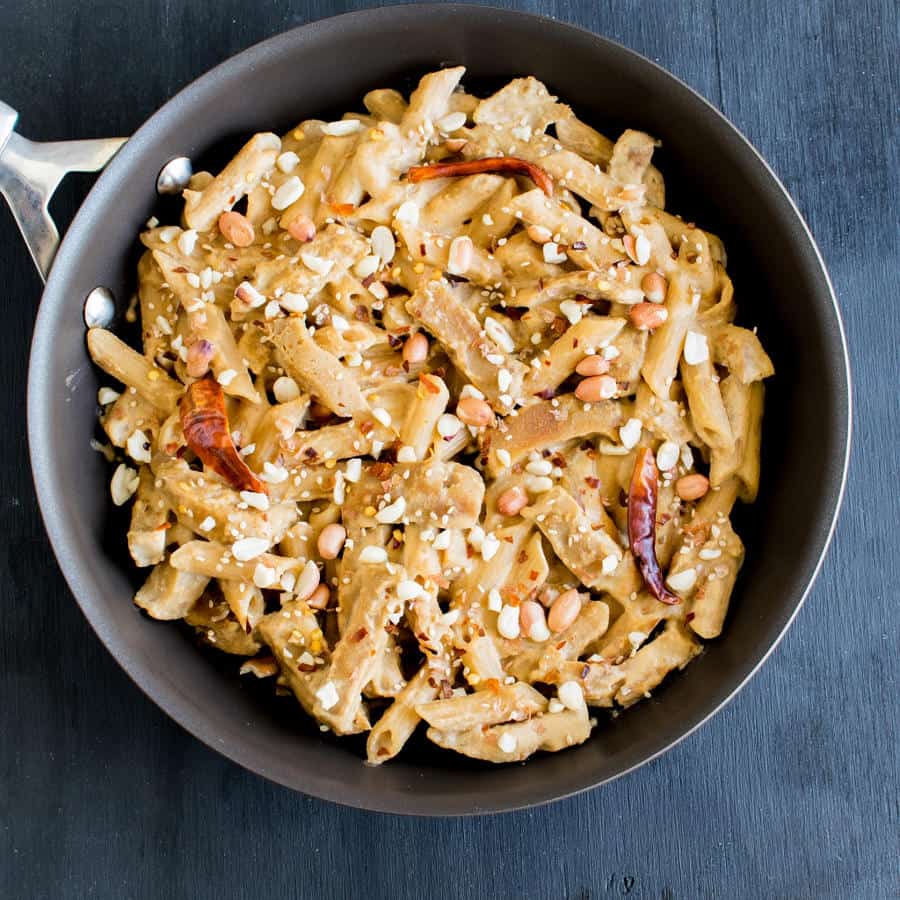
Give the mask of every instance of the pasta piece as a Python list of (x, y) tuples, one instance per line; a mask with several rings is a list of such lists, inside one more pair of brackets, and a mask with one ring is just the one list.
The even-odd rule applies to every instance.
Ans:
[(161, 562), (164, 558), (166, 545), (166, 533), (170, 526), (168, 519), (169, 506), (163, 494), (155, 485), (155, 479), (149, 468), (142, 468), (139, 477), (139, 484), (132, 509), (130, 528), (127, 535), (129, 552), (137, 567), (147, 567)]
[(317, 692), (313, 713), (319, 721), (330, 726), (338, 734), (354, 733), (359, 730), (357, 719), (362, 708), (361, 690), (370, 681), (379, 656), (384, 651), (388, 636), (385, 630), (391, 602), (396, 602), (397, 576), (386, 573), (379, 575), (373, 574), (368, 584), (367, 595), (355, 604), (341, 638), (333, 649), (330, 664), (323, 673), (321, 686)]
[(707, 639), (718, 637), (721, 632), (736, 579), (744, 558), (744, 545), (726, 520), (710, 527), (711, 534), (708, 541), (687, 556), (699, 561), (697, 581), (698, 585), (691, 604), (689, 625), (696, 634)]
[(356, 421), (324, 426), (311, 431), (300, 431), (287, 438), (282, 436), (281, 448), (285, 461), (293, 465), (309, 465), (331, 460), (340, 460), (369, 455), (375, 455), (375, 447), (382, 447), (391, 441), (393, 434), (384, 427), (370, 419), (361, 417), (360, 421)]
[(378, 765), (396, 756), (412, 735), (421, 720), (416, 710), (417, 705), (433, 700), (439, 691), (428, 665), (423, 665), (416, 674), (405, 686), (369, 733), (366, 744), (367, 760), (370, 764)]
[(627, 128), (616, 142), (611, 153), (607, 171), (610, 176), (617, 181), (626, 184), (638, 184), (643, 182), (648, 167), (654, 150), (660, 143), (646, 133)]
[(175, 569), (212, 578), (250, 582), (259, 578), (258, 568), (262, 567), (267, 573), (267, 587), (276, 590), (286, 590), (295, 584), (303, 565), (304, 560), (282, 557), (264, 552), (248, 560), (242, 561), (234, 557), (232, 551), (222, 544), (214, 541), (190, 541), (171, 554), (170, 563)]
[(648, 343), (646, 355), (641, 370), (643, 378), (658, 397), (668, 399), (671, 386), (677, 373), (679, 361), (688, 329), (694, 318), (695, 308), (689, 283), (682, 273), (674, 273), (670, 282), (666, 304), (668, 316), (665, 322), (654, 331)]
[[(498, 346), (483, 330), (475, 316), (454, 294), (454, 290), (445, 281), (430, 282), (425, 289), (414, 294), (406, 306), (410, 313), (441, 342), (456, 366), (485, 397), (496, 410), (508, 410), (519, 393), (526, 370), (525, 366)], [(508, 373), (509, 381), (505, 390), (500, 389), (499, 374), (501, 370)], [(508, 398), (508, 402), (503, 402), (502, 397)]]
[[(575, 398), (574, 394), (566, 394), (552, 400), (533, 403), (519, 411), (517, 417), (504, 420), (502, 427), (489, 428), (482, 438), (482, 447), (487, 455), (487, 471), (494, 477), (508, 465), (516, 463), (530, 452), (588, 435), (600, 434), (613, 437), (624, 419), (620, 405), (611, 401), (600, 401), (586, 405)], [(508, 455), (509, 463), (505, 464), (498, 458), (498, 450)]]
[(138, 264), (138, 294), (142, 327), (143, 354), (157, 363), (161, 363), (169, 347), (169, 337), (174, 330), (177, 317), (172, 295), (163, 287), (165, 280), (163, 275), (150, 252), (144, 252)]
[(546, 681), (549, 673), (558, 668), (563, 662), (576, 659), (591, 645), (597, 642), (607, 629), (609, 621), (609, 606), (601, 601), (588, 600), (583, 606), (575, 622), (561, 634), (552, 636), (537, 661), (536, 665), (529, 675), (529, 680)]
[(498, 175), (484, 173), (452, 180), (446, 188), (431, 198), (424, 206), (419, 216), (419, 226), (430, 233), (456, 233), (466, 220), (472, 218), (477, 209), (489, 199), (504, 183), (504, 179)]
[(258, 587), (246, 583), (227, 580), (220, 581), (223, 597), (241, 628), (248, 632), (252, 632), (256, 625), (261, 619), (265, 611), (265, 605), (262, 592)]
[(135, 605), (147, 612), (152, 618), (160, 620), (176, 620), (184, 618), (205, 591), (210, 579), (205, 576), (177, 570), (166, 560), (155, 565), (147, 579), (135, 595), (134, 600)]
[(597, 350), (610, 344), (620, 331), (625, 323), (625, 319), (587, 315), (570, 328), (541, 355), (537, 357), (540, 366), (529, 371), (524, 380), (523, 392), (532, 395), (538, 395), (546, 391), (553, 391), (574, 372), (579, 362)]
[(189, 319), (193, 340), (206, 340), (212, 348), (210, 367), (227, 395), (244, 398), (252, 403), (258, 403), (260, 399), (238, 347), (222, 309), (212, 304), (206, 304), (201, 310), (191, 313)]
[(124, 448), (132, 435), (137, 431), (142, 431), (152, 439), (159, 431), (162, 424), (162, 418), (158, 407), (138, 393), (135, 388), (128, 388), (106, 409), (101, 418), (101, 425), (114, 447)]
[(745, 384), (762, 380), (774, 375), (774, 366), (762, 347), (757, 336), (749, 330), (732, 325), (725, 325), (715, 335), (711, 343), (714, 361), (718, 364), (724, 366)]
[(438, 421), (446, 409), (449, 398), (449, 392), (443, 380), (431, 374), (421, 374), (415, 397), (409, 408), (399, 434), (402, 445), (412, 448), (417, 460), (424, 459), (433, 442)]
[(512, 685), (491, 683), (474, 693), (446, 699), (439, 699), (421, 703), (416, 706), (416, 712), (429, 725), (442, 731), (459, 731), (511, 721), (517, 721), (545, 712), (548, 702), (539, 692), (526, 683), (519, 682)]
[[(322, 667), (327, 664), (330, 654), (320, 627), (312, 611), (304, 601), (295, 600), (284, 603), (280, 610), (265, 616), (258, 625), (256, 631), (261, 639), (272, 651), (278, 663), (282, 677), (304, 709), (312, 715), (316, 702), (315, 692), (321, 680)], [(362, 727), (364, 718), (359, 723)]]
[(185, 219), (189, 227), (198, 231), (209, 231), (221, 213), (229, 209), (240, 199), (253, 189), (273, 166), (281, 147), (281, 140), (273, 133), (261, 133), (253, 136), (226, 166), (221, 173), (206, 185), (202, 191), (185, 190)]
[[(762, 382), (755, 382), (751, 385), (745, 424), (742, 435), (743, 451), (741, 460), (736, 470), (736, 474), (741, 484), (740, 498), (748, 504), (755, 501), (758, 492), (760, 477), (761, 459), (762, 422), (765, 389)], [(728, 402), (732, 402), (730, 396)]]
[(551, 544), (560, 560), (588, 587), (606, 592), (617, 598), (626, 596), (638, 589), (640, 582), (632, 557), (624, 552), (621, 546), (604, 531), (593, 529), (587, 517), (572, 496), (559, 487), (555, 487), (539, 495), (537, 500), (523, 510), (523, 515), (534, 522)]
[[(660, 603), (648, 593), (641, 593), (634, 601), (629, 600), (626, 607), (600, 639), (586, 646), (584, 651), (592, 657), (596, 656), (605, 661), (619, 663), (631, 655), (637, 648), (643, 644), (663, 619), (671, 617), (674, 607), (668, 607)], [(682, 614), (680, 608), (678, 614)]]
[[(547, 303), (557, 302), (579, 296), (585, 299), (581, 302), (605, 300), (628, 305), (643, 301), (643, 292), (638, 288), (624, 284), (616, 278), (594, 271), (580, 271), (542, 280), (537, 286), (519, 290), (516, 294), (515, 301), (518, 306), (532, 307)], [(590, 308), (586, 305), (585, 312)]]
[(735, 439), (722, 398), (718, 381), (711, 360), (707, 358), (693, 364), (683, 360), (680, 367), (682, 381), (691, 411), (692, 425), (702, 441), (715, 450), (733, 451)]
[(520, 129), (521, 140), (529, 140), (531, 132), (542, 132), (559, 116), (560, 106), (556, 102), (556, 98), (550, 94), (544, 84), (532, 76), (514, 79), (493, 95), (479, 102), (474, 111), (472, 117), (477, 124), (508, 126)]
[(201, 642), (222, 652), (240, 656), (254, 656), (261, 648), (260, 643), (241, 626), (232, 614), (228, 605), (224, 600), (215, 599), (207, 593), (200, 597), (185, 616), (185, 622), (193, 627)]
[(376, 524), (436, 524), (444, 528), (469, 528), (476, 524), (484, 496), (484, 484), (478, 473), (472, 468), (455, 463), (432, 462), (401, 464), (376, 463), (367, 467), (358, 482), (350, 485), (342, 516), (349, 530), (371, 527)]
[(365, 533), (357, 530), (349, 530), (337, 569), (338, 579), (338, 604), (337, 609), (339, 633), (343, 634), (347, 629), (350, 617), (372, 572), (377, 570), (370, 564), (364, 562), (367, 547), (384, 547), (390, 538), (390, 528), (387, 526), (380, 526)]
[(550, 713), (521, 722), (494, 726), (486, 729), (478, 728), (460, 732), (446, 732), (433, 728), (428, 729), (427, 736), (437, 745), (469, 757), (497, 763), (522, 761), (540, 750), (552, 752), (582, 743), (590, 736), (590, 723), (586, 709), (575, 711), (566, 710), (556, 713)]
[(517, 190), (515, 182), (510, 179), (503, 179), (500, 186), (474, 213), (470, 223), (462, 228), (463, 233), (469, 236), (475, 245), (481, 247), (494, 247), (513, 230), (517, 222), (510, 203)]
[(88, 349), (94, 362), (115, 379), (134, 389), (146, 400), (168, 416), (176, 409), (183, 388), (148, 358), (136, 352), (109, 331), (101, 328), (90, 328), (87, 334)]
[(379, 119), (385, 119), (396, 125), (400, 122), (407, 109), (407, 104), (400, 92), (390, 89), (375, 89), (367, 93), (363, 99), (366, 109), (374, 116)]
[(379, 126), (379, 138), (362, 143), (356, 155), (356, 163), (363, 188), (371, 197), (378, 197), (403, 173), (412, 165), (423, 160), (428, 136), (432, 133), (433, 123), (448, 113), (450, 99), (464, 72), (462, 66), (442, 70), (425, 75), (411, 96), (407, 107), (398, 125), (383, 121)]
[(237, 491), (226, 484), (224, 480), (209, 472), (200, 473), (193, 470), (182, 459), (168, 459), (155, 464), (155, 476), (159, 483), (159, 491), (182, 525), (207, 538), (230, 543), (244, 536), (255, 536), (272, 542), (273, 536), (269, 513), (248, 505)]
[(732, 443), (724, 448), (713, 447), (711, 451), (710, 482), (713, 486), (717, 486), (736, 474), (743, 461), (751, 427), (751, 409), (753, 384), (747, 385), (742, 383), (735, 376), (731, 375), (719, 382), (719, 390), (724, 410), (729, 423), (733, 439)]
[(618, 688), (615, 698), (616, 702), (625, 708), (637, 702), (658, 686), (667, 675), (674, 670), (682, 668), (701, 651), (701, 647), (688, 631), (675, 620), (670, 620), (657, 638), (644, 646), (631, 658), (623, 663), (620, 668), (625, 676), (623, 684)]
[(616, 249), (611, 239), (587, 220), (544, 196), (542, 191), (535, 189), (515, 198), (509, 205), (515, 216), (530, 225), (536, 225), (546, 229), (552, 235), (559, 235), (559, 243), (565, 244), (568, 257), (582, 268), (597, 270), (604, 269), (624, 259), (624, 253)]
[(309, 395), (303, 394), (293, 400), (271, 406), (263, 413), (255, 427), (249, 432), (247, 444), (254, 448), (246, 457), (248, 465), (256, 471), (262, 471), (266, 462), (273, 463), (279, 456), (283, 443), (292, 439), (297, 429), (301, 427), (309, 410), (310, 400)]
[(279, 361), (286, 371), (302, 389), (312, 395), (321, 403), (339, 415), (349, 417), (369, 410), (368, 406), (352, 376), (333, 355), (322, 349), (316, 344), (302, 320), (293, 318), (280, 325), (274, 337), (274, 344)]

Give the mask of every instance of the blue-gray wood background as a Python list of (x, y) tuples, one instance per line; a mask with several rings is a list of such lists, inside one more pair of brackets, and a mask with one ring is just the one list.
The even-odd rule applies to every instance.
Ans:
[[(899, 7), (891, 0), (755, 2), (751, 0), (539, 0), (504, 4), (575, 22), (635, 49), (672, 71), (720, 107), (766, 156), (803, 210), (829, 265), (848, 330), (855, 375), (855, 444), (849, 489), (836, 539), (817, 585), (789, 634), (750, 686), (719, 716), (663, 758), (600, 790), (543, 808), (491, 818), (437, 821), (354, 812), (292, 793), (245, 772), (190, 737), (158, 711), (123, 674), (85, 623), (56, 568), (35, 503), (24, 435), (26, 357), (40, 286), (9, 213), (0, 208), (0, 400), (5, 436), (0, 465), (0, 890), (1, 898), (354, 898), (688, 898), (885, 898), (898, 896), (898, 607), (898, 440), (900, 436), (898, 150)], [(0, 0), (0, 97), (22, 112), (22, 132), (42, 140), (130, 133), (176, 90), (219, 61), (275, 32), (365, 4), (332, 0), (118, 0)], [(91, 181), (78, 178), (64, 189), (60, 207), (71, 212)]]

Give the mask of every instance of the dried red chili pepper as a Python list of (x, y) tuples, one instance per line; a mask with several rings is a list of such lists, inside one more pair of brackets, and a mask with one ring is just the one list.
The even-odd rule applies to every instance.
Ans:
[(490, 157), (488, 158), (448, 163), (437, 163), (426, 166), (415, 166), (410, 168), (408, 174), (409, 180), (414, 183), (435, 178), (472, 175), (487, 172), (524, 175), (528, 177), (548, 196), (553, 196), (553, 182), (551, 176), (538, 166), (516, 157)]
[(665, 586), (655, 549), (656, 520), (658, 493), (658, 472), (653, 452), (648, 448), (641, 448), (637, 454), (628, 493), (627, 522), (630, 548), (638, 563), (645, 585), (657, 600), (670, 605), (679, 603), (680, 599), (669, 591)]
[(265, 493), (266, 487), (249, 468), (238, 453), (232, 439), (225, 406), (224, 394), (220, 385), (210, 376), (191, 383), (180, 403), (180, 412), (183, 431), (188, 445), (203, 463), (225, 479), (236, 489)]

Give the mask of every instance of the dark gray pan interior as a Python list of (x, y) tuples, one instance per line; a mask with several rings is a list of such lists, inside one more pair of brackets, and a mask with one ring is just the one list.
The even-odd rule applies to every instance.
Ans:
[[(354, 806), (407, 813), (448, 814), (501, 810), (547, 801), (599, 784), (648, 760), (688, 733), (730, 698), (770, 651), (802, 602), (826, 548), (842, 491), (849, 437), (849, 375), (840, 321), (824, 269), (804, 224), (779, 183), (745, 140), (711, 106), (662, 70), (628, 50), (571, 27), (521, 14), (484, 8), (444, 6), (375, 9), (328, 20), (271, 39), (222, 65), (183, 91), (141, 128), (104, 173), (69, 230), (46, 289), (35, 331), (29, 385), (29, 435), (39, 499), (55, 551), (73, 592), (104, 643), (149, 696), (197, 737), (250, 769), (295, 789)], [(362, 95), (376, 85), (408, 89), (418, 75), (440, 64), (466, 64), (473, 88), (491, 88), (512, 76), (533, 73), (591, 123), (611, 133), (627, 125), (645, 129), (664, 141), (656, 161), (666, 177), (670, 208), (723, 236), (743, 323), (757, 326), (776, 363), (777, 377), (768, 382), (763, 483), (758, 505), (740, 514), (739, 528), (749, 548), (723, 638), (649, 700), (600, 727), (586, 746), (519, 765), (495, 768), (468, 763), (417, 742), (400, 759), (378, 769), (363, 765), (360, 742), (323, 738), (293, 703), (271, 700), (268, 689), (238, 681), (236, 665), (210, 660), (179, 627), (151, 622), (137, 613), (130, 601), (135, 581), (124, 550), (124, 521), (110, 514), (107, 465), (87, 445), (93, 433), (97, 379), (85, 352), (81, 301), (96, 284), (108, 285), (123, 302), (133, 292), (138, 232), (151, 213), (174, 222), (173, 211), (154, 196), (155, 174), (170, 157), (186, 154), (200, 161), (222, 159), (252, 130), (285, 129), (303, 118), (359, 108)]]

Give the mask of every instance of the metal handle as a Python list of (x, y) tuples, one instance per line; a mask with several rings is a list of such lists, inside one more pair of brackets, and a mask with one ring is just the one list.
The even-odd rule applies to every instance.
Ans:
[(19, 114), (0, 100), (0, 192), (6, 198), (42, 279), (46, 281), (59, 244), (59, 232), (48, 210), (49, 201), (63, 177), (70, 171), (92, 172), (103, 168), (127, 139), (122, 138), (43, 143), (29, 141), (13, 131)]

